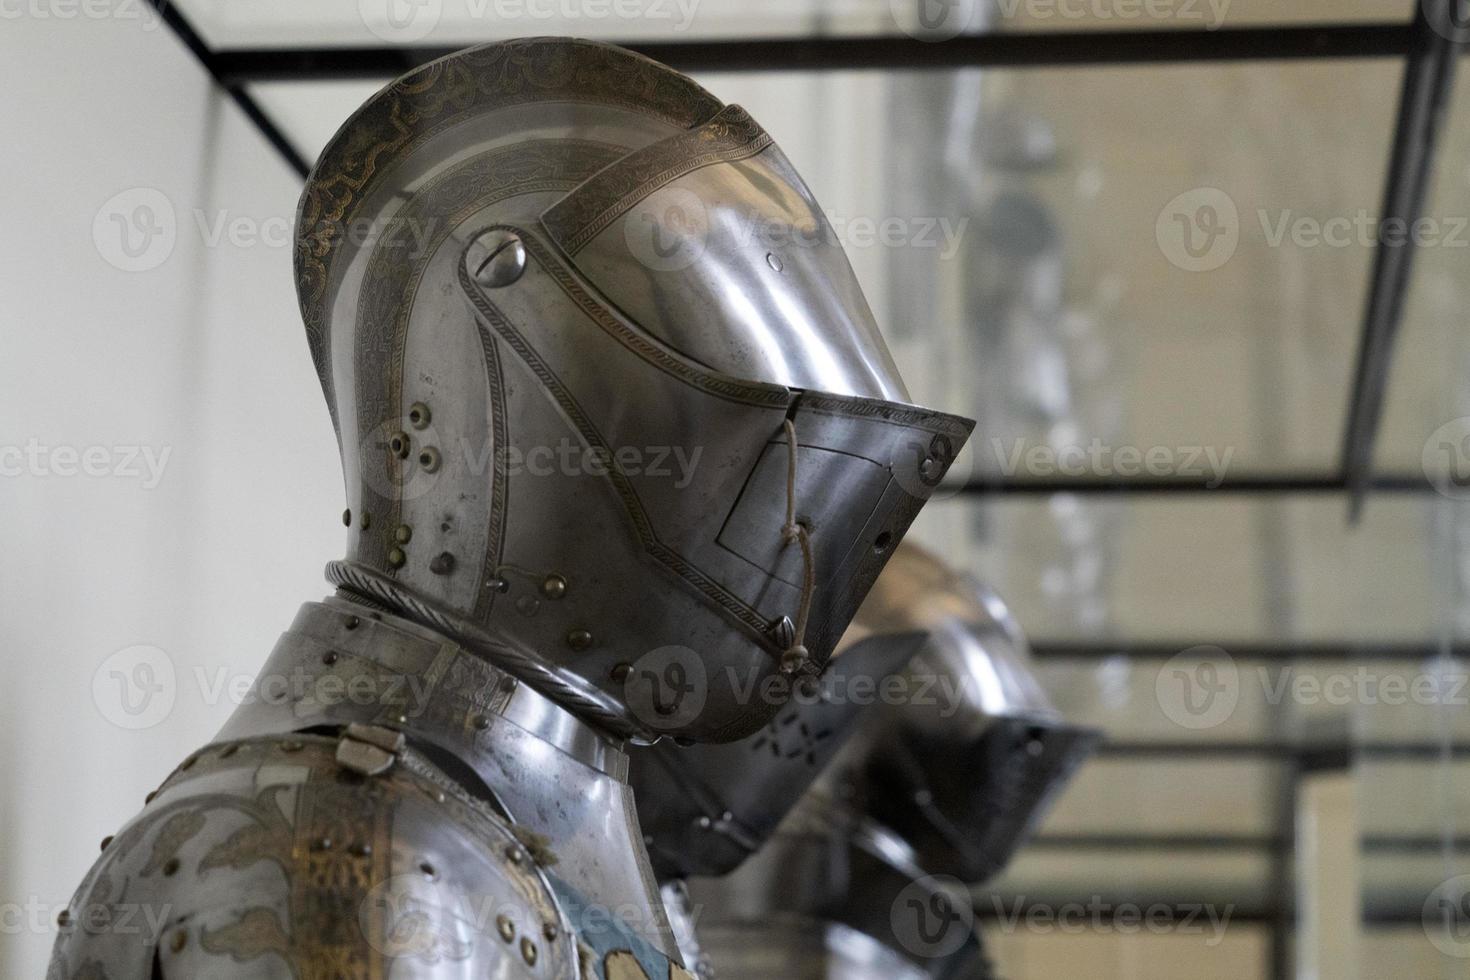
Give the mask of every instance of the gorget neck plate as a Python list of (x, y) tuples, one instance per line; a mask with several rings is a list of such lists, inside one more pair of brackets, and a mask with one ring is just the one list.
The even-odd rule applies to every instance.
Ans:
[(626, 778), (627, 758), (618, 744), (539, 693), (440, 634), (402, 618), (340, 598), (303, 604), (289, 630), (283, 634), (255, 683), (218, 738), (235, 739), (275, 733), (339, 730), (354, 722), (393, 728), (467, 787), (499, 808), (553, 876), (599, 911), (612, 914), (636, 936), (677, 961), (677, 949), (651, 871)]

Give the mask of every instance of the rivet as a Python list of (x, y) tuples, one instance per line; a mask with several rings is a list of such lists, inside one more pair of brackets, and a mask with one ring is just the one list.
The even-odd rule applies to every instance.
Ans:
[(446, 802), (447, 798), (446, 794), (441, 790), (436, 790), (433, 797), (436, 803), (442, 804)]
[(169, 858), (162, 867), (162, 873), (166, 876), (172, 876), (180, 869), (180, 861), (176, 858)]
[(364, 531), (368, 530), (371, 526), (372, 522), (372, 515), (368, 511), (363, 513), (361, 523), (361, 529)]
[(633, 669), (633, 665), (625, 662), (617, 664), (612, 668), (611, 675), (612, 679), (617, 682), (624, 682), (632, 673)]
[(553, 574), (547, 576), (542, 583), (542, 594), (549, 599), (556, 600), (562, 598), (568, 589), (566, 579), (559, 575)]
[(56, 920), (58, 926), (65, 927), (70, 923), (70, 911), (63, 909), (58, 915)]
[(478, 284), (486, 288), (499, 288), (514, 282), (522, 275), (526, 264), (526, 249), (518, 235), (506, 229), (492, 229), (482, 234), (470, 244), (464, 255), (465, 269)]
[(544, 938), (549, 942), (555, 941), (559, 935), (559, 930), (556, 924), (548, 922), (544, 924), (542, 932)]
[(505, 852), (506, 858), (514, 865), (521, 865), (525, 859), (525, 853), (523, 849), (516, 845), (509, 845)]
[(510, 581), (496, 577), (487, 580), (484, 585), (484, 588), (503, 594), (509, 591)]
[(515, 936), (515, 927), (513, 922), (506, 916), (502, 914), (497, 917), (496, 923), (499, 934), (504, 941), (508, 943), (513, 941)]
[(784, 263), (774, 252), (766, 254), (766, 261), (769, 267), (774, 271), (778, 273), (782, 272), (784, 267)]
[(438, 875), (435, 869), (429, 862), (425, 861), (420, 863), (419, 868), (420, 872), (426, 877), (432, 880)]
[(473, 717), (472, 726), (478, 731), (484, 731), (490, 727), (490, 722), (489, 718), (482, 714), (478, 714)]
[(360, 619), (356, 616), (348, 616), (343, 624), (347, 630), (355, 630), (360, 624)]
[(371, 844), (358, 842), (349, 847), (349, 853), (358, 857), (365, 857), (370, 856), (372, 852)]
[(115, 838), (112, 836), (107, 836), (102, 839), (99, 849), (105, 851)]
[(394, 539), (400, 544), (408, 544), (412, 538), (412, 529), (409, 525), (401, 524), (394, 530)]
[(345, 509), (342, 515), (342, 519), (344, 526), (351, 526), (352, 517), (350, 509)]
[(393, 716), (392, 721), (399, 726), (405, 726), (408, 722), (408, 717), (405, 713), (401, 712)]
[(712, 826), (713, 822), (709, 816), (700, 816), (696, 821), (700, 829), (709, 830)]
[(187, 933), (182, 930), (178, 930), (172, 936), (170, 942), (171, 950), (175, 953), (182, 951), (187, 943)]
[(330, 837), (323, 836), (313, 841), (310, 848), (315, 851), (327, 851), (332, 849), (333, 843)]
[(592, 646), (594, 639), (591, 633), (584, 629), (574, 629), (569, 631), (566, 637), (567, 644), (572, 650), (580, 652), (588, 649)]
[(410, 453), (411, 446), (409, 438), (404, 432), (398, 432), (391, 435), (388, 445), (391, 453), (401, 459), (407, 459)]
[(453, 554), (448, 552), (442, 552), (430, 560), (429, 567), (430, 572), (437, 575), (446, 575), (451, 573), (455, 566), (455, 558)]
[(534, 943), (528, 937), (522, 937), (520, 944), (520, 949), (523, 957), (528, 966), (532, 966), (536, 963), (538, 952)]
[(411, 425), (414, 429), (422, 430), (427, 427), (431, 419), (431, 413), (429, 408), (424, 402), (415, 402), (410, 406), (408, 417)]
[(418, 463), (423, 470), (428, 473), (434, 473), (441, 467), (441, 455), (437, 447), (429, 446), (421, 450), (418, 456)]
[(339, 661), (339, 654), (334, 651), (327, 651), (322, 658), (322, 662), (328, 666), (333, 665)]
[(405, 564), (406, 560), (405, 552), (400, 548), (395, 546), (389, 550), (387, 557), (388, 564), (394, 568), (400, 568)]

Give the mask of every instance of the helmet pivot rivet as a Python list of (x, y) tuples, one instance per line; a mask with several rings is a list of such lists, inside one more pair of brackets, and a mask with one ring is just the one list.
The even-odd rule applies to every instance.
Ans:
[(490, 229), (475, 239), (466, 250), (464, 258), (466, 272), (481, 286), (487, 288), (499, 288), (510, 284), (519, 279), (526, 265), (526, 249), (518, 235), (506, 229)]

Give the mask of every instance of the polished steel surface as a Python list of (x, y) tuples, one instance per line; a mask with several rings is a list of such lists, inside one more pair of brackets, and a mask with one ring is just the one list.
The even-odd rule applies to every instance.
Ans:
[(219, 741), (190, 756), (150, 797), (144, 810), (109, 843), (70, 904), (48, 976), (52, 980), (96, 977), (117, 980), (194, 980), (198, 978), (414, 977), (429, 980), (486, 976), (510, 978), (577, 977), (580, 971), (574, 930), (562, 912), (546, 872), (530, 859), (503, 818), (412, 749), (398, 752), (391, 770), (370, 779), (347, 774), (336, 762), (337, 738), (303, 735)]
[[(422, 68), (372, 98), (327, 147), (302, 196), (297, 272), (308, 337), (338, 428), (352, 520), (346, 560), (329, 566), (332, 582), (450, 636), (617, 737), (672, 735), (700, 741), (731, 741), (768, 723), (781, 704), (743, 693), (789, 667), (818, 674), (866, 591), (969, 433), (969, 421), (911, 406), (845, 259), (800, 178), (755, 121), (674, 72), (609, 45), (531, 38), (479, 47)], [(662, 680), (674, 666), (696, 703), (663, 713)], [(767, 244), (767, 229), (817, 224), (815, 237), (783, 248)], [(337, 233), (345, 221), (377, 230), (364, 237)], [(714, 222), (681, 223), (698, 210)], [(811, 554), (793, 543), (798, 524)], [(782, 625), (806, 622), (803, 636)]]
[(661, 951), (675, 950), (647, 858), (626, 780), (627, 758), (619, 747), (571, 713), (446, 638), (389, 613), (369, 610), (356, 603), (338, 599), (305, 604), (274, 650), (251, 693), (220, 734), (225, 739), (370, 724), (401, 732), (412, 744), (472, 771), (482, 790), (515, 827), (535, 834), (542, 852), (555, 859), (555, 874), (588, 902), (622, 915), (628, 928)]

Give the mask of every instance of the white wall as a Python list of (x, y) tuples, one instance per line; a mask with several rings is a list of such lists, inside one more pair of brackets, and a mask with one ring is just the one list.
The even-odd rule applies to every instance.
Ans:
[[(6, 66), (0, 128), (5, 134), (0, 206), (0, 528), (0, 757), (0, 977), (44, 976), (55, 918), (97, 853), (97, 841), (118, 829), (186, 752), (210, 738), (230, 709), (228, 697), (208, 694), (217, 678), (252, 675), (299, 602), (326, 593), (320, 566), (341, 549), (341, 489), (332, 437), (295, 308), (287, 240), (299, 182), (164, 27), (134, 18), (144, 4), (66, 20), (27, 13), (0, 21), (0, 62)], [(101, 210), (114, 195), (137, 187), (165, 195), (174, 210), (172, 251), (160, 237), (142, 259), (167, 258), (147, 271), (122, 271), (119, 229)], [(132, 685), (133, 707), (141, 706), (137, 657), (107, 658), (138, 643), (159, 648), (170, 659), (155, 665), (155, 696), (139, 716), (124, 713), (115, 669)], [(274, 236), (276, 243), (207, 242), (195, 214), (210, 224), (221, 209)], [(130, 447), (146, 448), (165, 462), (156, 486)], [(77, 474), (61, 446), (78, 453), (96, 475)]]

